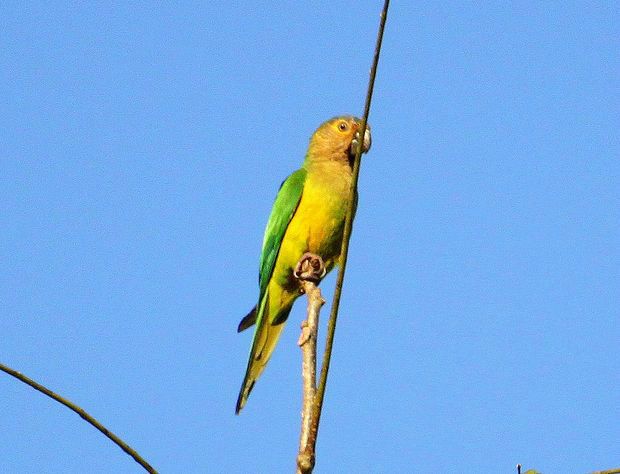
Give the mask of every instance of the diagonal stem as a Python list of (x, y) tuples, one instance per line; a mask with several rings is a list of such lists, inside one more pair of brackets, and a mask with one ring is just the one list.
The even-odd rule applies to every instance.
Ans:
[(52, 391), (21, 373), (5, 365), (0, 363), (0, 370), (10, 375), (68, 408), (79, 415), (83, 419), (94, 427), (107, 437), (129, 455), (148, 472), (152, 474), (157, 474), (157, 471), (132, 448), (120, 438), (84, 410), (70, 401)]
[[(352, 229), (353, 213), (353, 205), (356, 193), (359, 174), (363, 140), (359, 140), (353, 167), (353, 180), (351, 188), (351, 194), (350, 205), (347, 212), (344, 229), (340, 258), (340, 266), (337, 278), (327, 330), (326, 342), (319, 382), (316, 393), (313, 414), (313, 421), (315, 425), (317, 434), (321, 414), (332, 351), (335, 331), (346, 266), (350, 238)], [(385, 0), (381, 14), (379, 27), (369, 81), (363, 116), (359, 133), (362, 138), (366, 129), (374, 87), (377, 68), (387, 16), (389, 5), (389, 0)], [(314, 442), (316, 443), (316, 436)]]

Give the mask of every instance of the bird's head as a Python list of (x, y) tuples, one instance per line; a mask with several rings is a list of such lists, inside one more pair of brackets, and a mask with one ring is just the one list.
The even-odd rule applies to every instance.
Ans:
[[(307, 156), (307, 159), (313, 161), (340, 161), (352, 164), (354, 159), (360, 137), (361, 119), (351, 116), (339, 116), (331, 119), (323, 123), (314, 133), (311, 138)], [(370, 149), (371, 143), (371, 137), (370, 126), (367, 124), (362, 143), (362, 153), (366, 153)]]

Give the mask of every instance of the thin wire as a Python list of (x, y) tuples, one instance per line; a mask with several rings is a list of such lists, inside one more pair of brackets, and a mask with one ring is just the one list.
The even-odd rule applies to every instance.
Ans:
[(337, 278), (327, 329), (326, 343), (323, 358), (320, 377), (315, 399), (313, 415), (318, 433), (318, 430), (328, 374), (332, 351), (336, 325), (346, 266), (353, 219), (353, 210), (360, 168), (363, 139), (366, 129), (374, 87), (377, 68), (387, 16), (389, 5), (389, 0), (385, 0), (381, 15), (375, 50), (370, 75), (359, 139), (353, 166), (353, 177), (351, 190), (350, 203), (346, 217), (340, 257), (340, 266)]
[(102, 433), (129, 455), (148, 472), (151, 474), (157, 474), (157, 471), (132, 448), (93, 417), (80, 407), (19, 372), (1, 363), (0, 364), (0, 370), (1, 370), (70, 409)]

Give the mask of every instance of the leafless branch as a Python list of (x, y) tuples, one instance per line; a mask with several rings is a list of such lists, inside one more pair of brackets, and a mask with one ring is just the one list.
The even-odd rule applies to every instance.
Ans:
[(118, 446), (126, 453), (130, 456), (148, 472), (152, 474), (157, 474), (157, 471), (132, 448), (120, 438), (99, 422), (94, 417), (78, 406), (67, 399), (59, 395), (21, 373), (5, 365), (0, 363), (0, 370), (10, 375), (68, 408), (79, 415), (83, 419), (102, 433)]
[(313, 412), (316, 390), (316, 344), (320, 309), (325, 302), (317, 285), (320, 280), (325, 273), (325, 268), (321, 257), (306, 252), (302, 257), (296, 267), (295, 276), (299, 280), (302, 290), (307, 296), (308, 303), (307, 308), (307, 318), (301, 325), (302, 330), (298, 343), (302, 351), (302, 367), (303, 389), (302, 418), (299, 450), (297, 458), (297, 474), (303, 474), (312, 473), (315, 461), (315, 454), (314, 450), (316, 442), (317, 426), (313, 419)]

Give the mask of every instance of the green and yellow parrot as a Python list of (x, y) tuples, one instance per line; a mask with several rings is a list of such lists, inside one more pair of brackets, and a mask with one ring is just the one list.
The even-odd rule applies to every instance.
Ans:
[[(345, 217), (349, 205), (352, 180), (352, 165), (360, 134), (361, 120), (350, 115), (331, 119), (321, 125), (312, 135), (302, 168), (294, 172), (283, 182), (275, 200), (265, 231), (259, 267), (259, 296), (257, 305), (239, 322), (238, 332), (256, 324), (247, 367), (236, 405), (236, 414), (243, 408), (256, 381), (264, 369), (275, 347), (294, 302), (300, 295), (299, 281), (292, 274), (303, 253), (309, 252), (322, 257), (327, 273), (338, 263), (341, 247)], [(362, 152), (368, 151), (371, 144), (370, 130), (367, 126), (362, 143)]]

